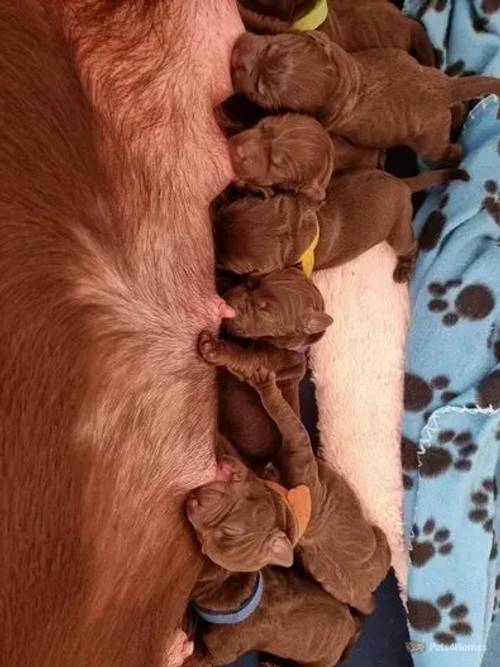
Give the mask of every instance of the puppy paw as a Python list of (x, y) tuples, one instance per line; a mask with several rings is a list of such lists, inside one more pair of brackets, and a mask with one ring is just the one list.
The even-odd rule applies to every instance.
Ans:
[(414, 259), (400, 259), (398, 262), (393, 274), (393, 278), (396, 283), (400, 283), (409, 282), (413, 272), (414, 264)]
[(275, 386), (276, 382), (276, 376), (274, 372), (269, 369), (265, 367), (261, 366), (256, 369), (246, 380), (250, 385), (259, 390), (261, 390)]
[(219, 340), (210, 330), (205, 330), (200, 333), (198, 340), (198, 350), (201, 357), (209, 363), (215, 363), (219, 352)]

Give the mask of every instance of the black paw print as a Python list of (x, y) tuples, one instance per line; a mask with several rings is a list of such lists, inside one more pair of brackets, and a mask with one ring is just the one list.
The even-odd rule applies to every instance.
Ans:
[(490, 553), (489, 560), (492, 561), (496, 559), (498, 555), (498, 543), (495, 532), (494, 533), (491, 550)]
[(435, 631), (433, 637), (436, 642), (442, 645), (450, 646), (455, 644), (458, 636), (469, 636), (472, 632), (472, 627), (468, 621), (469, 609), (465, 604), (455, 604), (455, 597), (451, 592), (438, 597), (435, 604), (426, 600), (408, 599), (408, 613), (410, 624), (417, 630), (425, 632)]
[[(406, 490), (413, 488), (413, 481), (409, 473), (414, 472), (418, 469), (420, 475), (425, 478), (437, 477), (452, 467), (459, 472), (469, 472), (472, 467), (472, 458), (478, 450), (478, 446), (473, 442), (471, 433), (467, 431), (456, 433), (451, 430), (445, 430), (438, 434), (439, 445), (433, 445), (427, 448), (421, 458), (420, 467), (417, 454), (418, 450), (417, 444), (405, 437), (402, 438), (401, 447), (401, 456), (403, 471), (403, 484)], [(450, 452), (450, 445), (454, 446)]]
[(434, 8), (438, 12), (444, 11), (447, 5), (448, 0), (424, 0), (417, 13), (417, 18), (421, 18), (429, 9)]
[(500, 364), (500, 329), (493, 327), (490, 335), (488, 339), (487, 344), (488, 349), (492, 352), (496, 362)]
[(493, 219), (497, 225), (500, 225), (500, 194), (497, 182), (493, 180), (488, 180), (484, 182), (484, 187), (488, 195), (483, 199), (482, 208), (486, 210)]
[(413, 527), (413, 533), (412, 548), (410, 552), (412, 564), (417, 567), (422, 567), (437, 554), (448, 555), (453, 550), (453, 544), (449, 541), (450, 537), (450, 531), (445, 528), (441, 528), (437, 529), (434, 519), (430, 518), (424, 524), (422, 530), (415, 524)]
[(483, 480), (481, 488), (475, 491), (471, 495), (472, 509), (469, 511), (468, 516), (471, 522), (482, 525), (484, 531), (489, 533), (493, 532), (493, 519), (491, 514), (493, 507), (493, 503), (497, 496), (497, 486), (494, 478), (488, 478)]
[(483, 0), (482, 4), (481, 5), (481, 9), (486, 13), (492, 13), (499, 9), (500, 9), (500, 0)]
[(478, 447), (473, 441), (471, 431), (465, 431), (457, 433), (452, 430), (444, 430), (439, 433), (438, 439), (441, 444), (449, 443), (451, 442), (456, 448), (458, 455), (458, 459), (454, 461), (453, 465), (456, 470), (466, 472), (470, 470), (472, 466), (471, 457), (478, 451)]
[(493, 293), (487, 286), (478, 283), (465, 286), (456, 296), (454, 302), (455, 313), (450, 309), (450, 301), (444, 298), (450, 290), (454, 290), (462, 285), (461, 280), (450, 280), (445, 283), (441, 283), (435, 282), (428, 285), (428, 291), (433, 297), (428, 303), (428, 308), (431, 312), (440, 313), (447, 311), (442, 317), (442, 321), (445, 326), (454, 326), (461, 318), (471, 321), (476, 321), (484, 319), (491, 313), (495, 306), (495, 299)]
[(480, 406), (485, 408), (492, 407), (495, 409), (500, 409), (500, 369), (497, 369), (482, 379), (477, 388), (477, 401)]
[(448, 403), (459, 395), (459, 394), (449, 389), (450, 381), (448, 377), (444, 376), (436, 376), (428, 383), (419, 376), (406, 372), (404, 384), (404, 404), (405, 410), (412, 412), (418, 412), (422, 411), (431, 404), (437, 391), (439, 396), (443, 403)]
[[(453, 77), (462, 76), (472, 76), (476, 74), (475, 70), (466, 69), (466, 63), (461, 59), (451, 64), (445, 69), (445, 73), (449, 76)], [(478, 19), (477, 25), (479, 26), (479, 21), (485, 21), (484, 17), (483, 19)], [(478, 26), (477, 30), (481, 29)]]
[(491, 622), (493, 623), (500, 612), (500, 575), (496, 577), (495, 586), (495, 596), (493, 604), (493, 610)]
[(427, 251), (434, 249), (437, 245), (440, 239), (442, 232), (447, 220), (446, 215), (442, 212), (449, 200), (449, 195), (445, 194), (440, 201), (437, 208), (432, 211), (425, 222), (418, 240), (420, 250)]
[(417, 444), (403, 435), (401, 442), (401, 460), (403, 471), (403, 485), (406, 490), (413, 488), (414, 484), (413, 480), (408, 473), (415, 472), (418, 468), (418, 448)]

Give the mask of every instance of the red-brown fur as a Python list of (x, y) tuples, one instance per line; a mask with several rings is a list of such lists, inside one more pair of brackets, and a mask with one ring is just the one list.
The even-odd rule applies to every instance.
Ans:
[[(388, 47), (396, 48), (413, 53), (422, 64), (429, 66), (434, 65), (434, 56), (432, 46), (423, 26), (417, 21), (404, 15), (388, 0), (329, 0), (328, 5), (328, 17), (318, 28), (349, 52), (355, 52), (373, 48)], [(270, 0), (240, 0), (239, 5), (241, 14), (247, 28), (259, 32), (282, 33), (293, 29), (293, 22), (302, 17), (316, 4), (316, 0), (281, 0), (277, 2)]]
[[(0, 586), (1, 662), (10, 667), (150, 666), (166, 664), (170, 637), (181, 621), (189, 591), (199, 572), (200, 560), (182, 514), (184, 494), (214, 470), (215, 375), (195, 354), (198, 331), (218, 324), (208, 203), (230, 179), (229, 162), (211, 114), (211, 106), (231, 91), (207, 75), (198, 79), (196, 94), (173, 78), (201, 64), (185, 60), (186, 42), (192, 41), (196, 15), (186, 15), (184, 2), (6, 1), (0, 7), (0, 139), (3, 157), (0, 168), (1, 223), (0, 228), (0, 455), (2, 462), (0, 545)], [(214, 46), (215, 70), (225, 71), (229, 54)], [(191, 137), (194, 123), (206, 143), (202, 147)], [(193, 174), (193, 162), (203, 166)]]

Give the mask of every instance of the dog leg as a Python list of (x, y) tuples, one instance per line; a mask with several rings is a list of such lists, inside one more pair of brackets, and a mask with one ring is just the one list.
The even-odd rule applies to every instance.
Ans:
[(460, 161), (462, 151), (460, 145), (450, 143), (450, 138), (452, 122), (452, 114), (449, 110), (446, 114), (435, 127), (424, 134), (416, 137), (408, 141), (407, 145), (433, 164), (434, 167), (441, 166), (456, 166)]
[(402, 215), (397, 225), (393, 230), (387, 240), (397, 255), (397, 264), (393, 274), (394, 281), (398, 283), (408, 282), (412, 274), (418, 247), (413, 235), (410, 219), (410, 212), (406, 215)]

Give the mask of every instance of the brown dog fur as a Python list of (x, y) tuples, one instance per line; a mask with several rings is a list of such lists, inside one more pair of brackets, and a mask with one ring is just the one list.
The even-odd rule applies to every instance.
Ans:
[[(221, 93), (217, 71), (226, 73), (229, 47), (222, 36), (192, 64), (186, 52), (195, 41), (197, 55), (208, 24), (195, 31), (196, 12), (183, 2), (76, 0), (5, 0), (0, 6), (0, 139), (2, 155), (0, 166), (0, 457), (2, 464), (0, 515), (0, 662), (7, 667), (159, 667), (170, 661), (170, 638), (179, 625), (202, 561), (182, 511), (186, 492), (212, 475), (216, 411), (214, 372), (196, 355), (196, 338), (201, 328), (216, 328), (213, 246), (208, 210), (209, 201), (230, 181), (230, 165), (210, 107)], [(198, 73), (192, 88), (183, 83), (190, 66)], [(235, 15), (227, 43), (240, 29)], [(203, 59), (208, 51), (214, 70)]]
[(310, 345), (320, 339), (332, 321), (331, 317), (324, 312), (324, 301), (318, 289), (301, 271), (295, 268), (290, 268), (267, 275), (258, 277), (250, 284), (242, 284), (226, 292), (224, 296), (227, 302), (236, 312), (236, 316), (225, 321), (225, 328), (232, 335), (243, 338), (248, 338), (269, 343), (279, 348), (294, 350)]
[[(219, 395), (219, 430), (236, 448), (245, 461), (254, 467), (259, 464), (264, 465), (273, 457), (281, 443), (281, 436), (274, 423), (263, 409), (260, 399), (255, 390), (242, 380), (250, 364), (256, 367), (264, 365), (275, 372), (278, 384), (286, 399), (298, 415), (299, 403), (298, 386), (305, 373), (305, 354), (284, 349), (280, 349), (266, 343), (252, 342), (246, 348), (232, 341), (219, 339), (215, 340), (211, 332), (203, 332), (199, 338), (198, 345), (201, 356), (219, 367), (218, 377)], [(225, 368), (230, 363), (234, 372), (229, 373)], [(242, 374), (237, 378), (238, 367), (242, 368)]]
[(266, 199), (250, 196), (239, 199), (219, 209), (216, 222), (218, 264), (236, 273), (262, 274), (296, 265), (314, 238), (319, 223), (320, 234), (315, 253), (315, 269), (331, 268), (347, 262), (385, 240), (393, 247), (398, 259), (394, 277), (399, 282), (409, 278), (417, 247), (411, 227), (412, 209), (411, 194), (419, 190), (441, 184), (453, 178), (467, 180), (467, 174), (460, 170), (445, 170), (430, 172), (408, 179), (398, 179), (380, 170), (351, 170), (335, 175), (328, 186), (325, 203), (321, 206), (300, 195), (285, 194)]
[(257, 370), (251, 365), (247, 379), (258, 391), (264, 407), (277, 425), (283, 437), (283, 444), (275, 458), (283, 483), (290, 489), (303, 485), (309, 487), (312, 503), (311, 519), (302, 536), (297, 517), (283, 498), (252, 473), (236, 457), (225, 457), (221, 464), (225, 473), (218, 480), (191, 492), (188, 502), (188, 515), (206, 556), (221, 567), (233, 572), (255, 571), (269, 565), (291, 566), (295, 547), (304, 567), (325, 590), (338, 600), (364, 613), (372, 613), (374, 606), (373, 592), (386, 575), (390, 564), (390, 551), (384, 534), (364, 518), (358, 499), (343, 478), (314, 456), (306, 430), (277, 387), (274, 374), (262, 368)]
[(376, 168), (383, 160), (384, 152), (377, 149), (356, 146), (341, 137), (329, 134), (318, 121), (310, 116), (290, 113), (263, 118), (255, 127), (239, 133), (230, 139), (229, 144), (231, 160), (237, 179), (238, 186), (245, 188), (274, 188), (280, 190), (299, 192), (314, 200), (321, 201), (325, 198), (325, 191), (333, 172), (337, 173), (351, 168)]
[[(434, 66), (434, 56), (432, 46), (423, 26), (418, 21), (403, 15), (389, 0), (329, 0), (328, 18), (319, 28), (347, 51), (354, 52), (375, 48), (393, 47), (414, 54), (422, 65)], [(268, 0), (240, 0), (239, 5), (241, 14), (247, 29), (259, 32), (281, 33), (291, 31), (293, 22), (305, 15), (315, 4), (317, 0), (282, 0), (275, 2)]]
[[(338, 602), (313, 581), (293, 570), (270, 567), (265, 567), (262, 572), (264, 589), (260, 605), (248, 619), (236, 625), (212, 625), (203, 638), (211, 663), (217, 665), (228, 665), (249, 651), (258, 650), (305, 665), (317, 667), (330, 667), (336, 664), (355, 642), (359, 633), (359, 622), (351, 613), (348, 607)], [(193, 592), (193, 601), (205, 608), (220, 611), (231, 611), (239, 607), (249, 596), (255, 581), (255, 574), (233, 574), (208, 562)]]
[(411, 57), (399, 49), (373, 49), (350, 55), (320, 32), (315, 31), (305, 34), (261, 36), (246, 33), (239, 38), (233, 50), (233, 81), (236, 89), (267, 109), (288, 109), (314, 115), (330, 130), (359, 145), (383, 148), (405, 145), (433, 161), (458, 161), (461, 154), (460, 145), (450, 144), (452, 114), (450, 109), (459, 102), (489, 93), (500, 94), (500, 79), (477, 76), (461, 78), (450, 78), (438, 70), (421, 66)]

